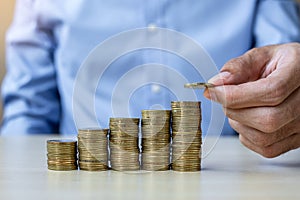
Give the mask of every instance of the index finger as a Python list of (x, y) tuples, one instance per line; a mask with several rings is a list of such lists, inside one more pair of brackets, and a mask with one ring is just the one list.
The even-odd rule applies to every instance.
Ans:
[(205, 90), (204, 95), (208, 98), (214, 101), (221, 103), (223, 107), (234, 108), (242, 108), (260, 106), (274, 106), (278, 105), (282, 102), (295, 90), (299, 87), (299, 83), (297, 84), (294, 82), (290, 83), (291, 79), (284, 73), (281, 68), (267, 77), (255, 81), (243, 83), (236, 85), (226, 85), (216, 86)]
[(241, 108), (257, 106), (273, 106), (278, 105), (283, 101), (300, 86), (300, 68), (299, 66), (300, 62), (299, 58), (300, 48), (300, 44), (286, 44), (288, 45), (276, 46), (272, 46), (255, 49), (250, 51), (244, 55), (237, 59), (234, 59), (225, 64), (222, 70), (222, 73), (218, 75), (216, 80), (211, 80), (213, 84), (222, 86), (210, 88), (204, 92), (204, 96), (220, 103), (225, 107), (234, 108)]

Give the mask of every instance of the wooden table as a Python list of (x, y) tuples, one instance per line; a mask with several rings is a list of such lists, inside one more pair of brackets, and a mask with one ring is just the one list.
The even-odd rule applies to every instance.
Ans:
[[(288, 153), (276, 159), (265, 159), (258, 155), (249, 151), (240, 144), (237, 138), (231, 137), (220, 138), (217, 144), (210, 154), (202, 160), (202, 172), (182, 173), (172, 171), (156, 172), (118, 172), (114, 171), (98, 172), (74, 171), (63, 172), (59, 171), (51, 171), (47, 169), (46, 154), (46, 140), (54, 137), (48, 136), (27, 136), (25, 137), (0, 137), (0, 200), (19, 199), (17, 200), (36, 199), (129, 199), (166, 199), (170, 200), (177, 199), (265, 199), (300, 199), (300, 149)], [(206, 138), (207, 143), (216, 138)]]

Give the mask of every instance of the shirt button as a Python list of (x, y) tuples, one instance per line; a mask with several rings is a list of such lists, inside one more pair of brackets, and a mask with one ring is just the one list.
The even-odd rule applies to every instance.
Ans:
[(161, 90), (161, 86), (157, 84), (152, 84), (151, 89), (152, 92), (155, 93), (159, 93)]
[(157, 27), (154, 23), (150, 23), (149, 25), (148, 23), (148, 29), (150, 32), (154, 32), (157, 28)]

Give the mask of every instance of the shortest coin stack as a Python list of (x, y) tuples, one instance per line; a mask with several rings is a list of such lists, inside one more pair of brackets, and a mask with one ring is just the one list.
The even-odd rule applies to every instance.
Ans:
[(63, 171), (71, 170), (75, 170), (78, 168), (77, 161), (77, 141), (73, 140), (70, 140), (65, 139), (61, 140), (47, 140), (47, 149), (48, 155), (47, 153), (48, 161), (48, 169), (52, 170)]
[(79, 167), (81, 170), (94, 171), (104, 171), (108, 169), (108, 139), (107, 137), (108, 133), (108, 129), (88, 128), (86, 129), (79, 129), (78, 132), (78, 140), (79, 162)]

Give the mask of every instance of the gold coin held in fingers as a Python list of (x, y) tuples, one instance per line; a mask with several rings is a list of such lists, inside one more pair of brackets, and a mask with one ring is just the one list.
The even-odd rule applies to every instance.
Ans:
[(194, 83), (187, 83), (183, 86), (186, 88), (199, 89), (211, 88), (216, 86), (215, 85), (210, 83), (198, 82)]

